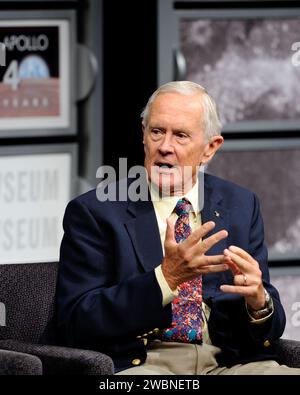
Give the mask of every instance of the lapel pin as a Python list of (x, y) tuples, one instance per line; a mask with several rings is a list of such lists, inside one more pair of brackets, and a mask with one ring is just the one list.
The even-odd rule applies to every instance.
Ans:
[(218, 211), (214, 211), (214, 213), (216, 217), (220, 217), (220, 213)]

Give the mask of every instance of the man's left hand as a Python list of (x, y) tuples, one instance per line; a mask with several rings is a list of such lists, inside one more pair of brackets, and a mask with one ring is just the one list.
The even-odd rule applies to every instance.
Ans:
[(220, 288), (224, 293), (239, 294), (244, 296), (249, 307), (254, 310), (262, 309), (265, 305), (265, 294), (262, 279), (262, 273), (256, 260), (244, 250), (235, 246), (230, 246), (229, 249), (224, 249), (224, 258), (225, 262), (232, 270), (234, 277), (234, 285), (222, 285)]

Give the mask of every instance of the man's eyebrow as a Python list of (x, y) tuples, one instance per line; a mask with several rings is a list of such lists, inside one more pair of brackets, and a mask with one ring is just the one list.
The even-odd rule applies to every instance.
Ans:
[[(177, 129), (172, 129), (172, 132), (175, 133), (185, 133), (190, 135), (191, 133), (191, 131), (185, 128), (175, 128)], [(149, 124), (149, 128), (152, 129), (158, 129), (162, 131), (166, 131), (166, 128), (159, 126), (154, 125), (156, 124)]]
[(166, 130), (166, 128), (159, 126), (158, 126), (154, 124), (149, 124), (149, 128), (152, 129), (158, 129), (164, 131)]
[(173, 132), (176, 133), (180, 133), (191, 134), (191, 131), (187, 129), (183, 128), (178, 128), (180, 129), (174, 129)]

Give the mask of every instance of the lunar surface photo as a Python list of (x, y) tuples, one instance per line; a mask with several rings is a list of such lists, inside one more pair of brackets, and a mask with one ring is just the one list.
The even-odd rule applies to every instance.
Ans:
[(208, 166), (207, 171), (209, 173), (234, 182), (254, 192), (259, 197), (265, 228), (265, 240), (269, 251), (270, 259), (294, 259), (300, 257), (300, 207), (299, 203), (300, 189), (300, 179), (299, 175), (300, 167), (300, 149), (279, 149), (273, 150), (269, 149), (261, 150), (248, 150), (224, 152), (219, 152)]
[(218, 104), (221, 119), (223, 126), (243, 121), (262, 121), (291, 120), (300, 119), (300, 67), (295, 67), (292, 62), (292, 57), (294, 53), (291, 48), (293, 43), (300, 41), (300, 20), (296, 18), (282, 19), (271, 18), (233, 19), (182, 19), (180, 21), (180, 49), (185, 58), (187, 66), (186, 79), (194, 81), (204, 86), (215, 99)]

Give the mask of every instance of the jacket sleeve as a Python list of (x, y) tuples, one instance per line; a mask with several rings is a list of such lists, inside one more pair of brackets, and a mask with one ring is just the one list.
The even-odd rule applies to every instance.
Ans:
[(171, 318), (170, 307), (162, 308), (162, 295), (153, 270), (146, 272), (136, 272), (123, 281), (117, 282), (119, 268), (114, 251), (114, 235), (105, 222), (102, 224), (96, 221), (89, 208), (82, 202), (75, 198), (67, 207), (64, 219), (64, 237), (61, 245), (60, 262), (57, 287), (56, 300), (58, 329), (67, 345), (99, 349), (99, 345), (123, 339), (134, 337), (156, 327), (169, 325)]

